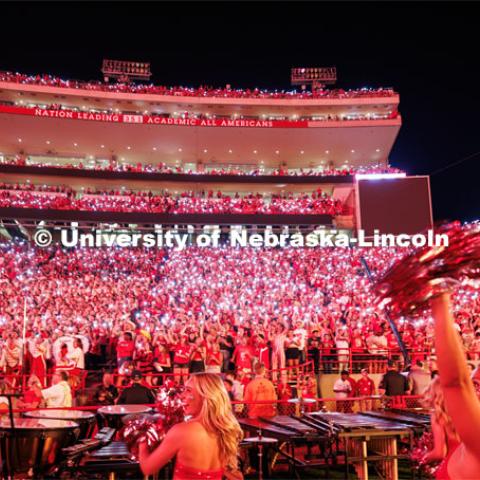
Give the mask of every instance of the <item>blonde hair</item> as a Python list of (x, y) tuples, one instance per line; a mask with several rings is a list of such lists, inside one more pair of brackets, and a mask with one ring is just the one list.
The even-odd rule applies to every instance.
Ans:
[(221, 463), (229, 470), (236, 470), (238, 467), (238, 446), (243, 436), (242, 430), (236, 418), (233, 413), (232, 408), (228, 394), (222, 380), (219, 375), (210, 373), (199, 373), (191, 375), (194, 386), (202, 398), (203, 402), (199, 415), (201, 422), (206, 430), (216, 436), (218, 442), (220, 458)]
[(459, 438), (454, 426), (451, 418), (446, 409), (443, 390), (440, 384), (440, 379), (438, 375), (435, 379), (431, 381), (427, 389), (425, 390), (423, 402), (426, 407), (431, 409), (436, 421), (444, 430), (447, 437), (453, 438), (458, 440)]

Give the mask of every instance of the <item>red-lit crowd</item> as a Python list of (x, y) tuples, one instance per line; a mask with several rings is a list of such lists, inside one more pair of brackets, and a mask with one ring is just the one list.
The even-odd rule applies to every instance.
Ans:
[[(363, 256), (374, 275), (384, 270), (405, 252), (388, 249), (265, 249), (224, 247), (208, 249), (190, 247), (180, 251), (169, 249), (64, 249), (57, 247), (38, 249), (23, 242), (0, 243), (0, 327), (2, 339), (0, 365), (6, 374), (19, 374), (25, 361), (24, 373), (37, 376), (44, 385), (48, 371), (67, 370), (79, 378), (83, 370), (104, 365), (114, 368), (121, 379), (134, 369), (142, 370), (150, 383), (160, 382), (161, 374), (172, 373), (175, 381), (184, 381), (189, 372), (204, 370), (215, 372), (235, 370), (241, 378), (250, 373), (256, 361), (275, 371), (288, 367), (294, 372), (306, 361), (313, 362), (315, 371), (326, 373), (365, 368), (374, 373), (383, 372), (387, 358), (400, 358), (398, 346), (381, 310), (375, 306), (370, 284), (361, 262)], [(477, 360), (480, 349), (480, 301), (475, 290), (464, 287), (456, 292), (455, 311), (456, 327), (471, 360)], [(412, 362), (430, 360), (434, 354), (431, 318), (401, 319), (398, 326), (407, 347), (412, 353)]]
[(290, 169), (284, 168), (272, 169), (267, 167), (248, 169), (244, 169), (232, 167), (210, 168), (204, 171), (193, 171), (180, 166), (174, 166), (168, 165), (162, 162), (156, 165), (139, 163), (135, 164), (131, 163), (120, 163), (116, 161), (110, 161), (108, 165), (89, 165), (87, 160), (74, 164), (56, 164), (54, 158), (52, 158), (52, 163), (47, 163), (27, 161), (25, 157), (19, 155), (14, 157), (5, 157), (0, 160), (0, 164), (19, 166), (25, 166), (41, 168), (44, 167), (51, 167), (73, 169), (82, 169), (117, 172), (150, 173), (173, 174), (211, 175), (260, 176), (352, 176), (356, 174), (369, 174), (402, 173), (402, 171), (394, 167), (378, 165), (361, 167), (326, 168), (321, 170), (303, 169)]
[(302, 194), (298, 196), (291, 194), (273, 194), (269, 199), (260, 194), (249, 194), (242, 196), (237, 193), (232, 196), (219, 191), (183, 192), (176, 195), (168, 192), (157, 194), (150, 192), (135, 192), (123, 190), (99, 191), (87, 190), (78, 195), (68, 187), (34, 185), (29, 183), (24, 185), (12, 184), (0, 184), (0, 207), (50, 209), (92, 211), (135, 212), (152, 213), (189, 214), (314, 214), (340, 215), (344, 208), (342, 200), (335, 199), (318, 189), (311, 194)]
[(397, 95), (392, 88), (366, 88), (349, 90), (339, 89), (307, 91), (280, 91), (276, 90), (270, 91), (263, 89), (235, 89), (228, 86), (224, 88), (216, 88), (209, 86), (202, 86), (194, 88), (179, 86), (169, 87), (150, 84), (117, 83), (111, 84), (100, 82), (86, 82), (74, 80), (64, 80), (49, 74), (37, 75), (31, 75), (9, 72), (0, 72), (0, 81), (17, 83), (29, 85), (36, 85), (76, 89), (80, 89), (100, 91), (148, 94), (191, 97), (250, 98), (284, 99), (347, 98), (382, 97), (391, 97)]
[[(358, 121), (383, 120), (394, 119), (398, 117), (399, 113), (397, 109), (384, 113), (374, 113), (336, 114), (329, 113), (306, 116), (294, 116), (282, 115), (284, 116), (250, 115), (246, 116), (236, 114), (228, 115), (212, 114), (187, 111), (171, 113), (159, 113), (143, 110), (130, 111), (125, 112), (118, 109), (107, 109), (89, 108), (85, 106), (80, 107), (64, 104), (38, 104), (29, 102), (26, 107), (45, 110), (59, 110), (80, 112), (99, 113), (115, 115), (116, 114), (127, 114), (148, 115), (152, 117), (209, 120), (264, 120), (277, 121), (300, 122), (323, 121)], [(0, 101), (0, 105), (13, 106), (18, 105), (18, 102)], [(23, 101), (19, 105), (24, 105)]]

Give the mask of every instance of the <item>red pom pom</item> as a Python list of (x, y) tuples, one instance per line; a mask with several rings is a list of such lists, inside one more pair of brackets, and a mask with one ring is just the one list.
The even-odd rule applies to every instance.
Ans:
[(164, 437), (166, 432), (164, 424), (162, 419), (154, 421), (147, 418), (138, 418), (127, 423), (122, 432), (123, 439), (125, 440), (129, 449), (133, 456), (138, 457), (138, 445), (146, 441), (149, 451), (153, 451), (160, 443)]
[(433, 434), (430, 432), (425, 432), (419, 439), (415, 439), (413, 448), (410, 457), (419, 478), (435, 478), (435, 474), (439, 467), (439, 462), (431, 463), (426, 463), (425, 458), (426, 454), (432, 450), (434, 446)]
[(435, 233), (447, 235), (448, 241), (448, 246), (433, 247), (422, 247), (398, 262), (386, 272), (384, 276), (377, 281), (375, 288), (378, 298), (378, 303), (389, 308), (389, 312), (393, 317), (410, 316), (423, 313), (427, 308), (431, 298), (443, 292), (450, 291), (459, 284), (464, 283), (472, 284), (480, 280), (480, 224), (473, 224), (462, 226), (457, 221), (437, 229)]
[(138, 444), (146, 442), (150, 452), (157, 448), (170, 428), (176, 424), (185, 420), (184, 406), (180, 397), (181, 389), (174, 389), (160, 388), (156, 398), (158, 402), (156, 409), (158, 413), (152, 419), (152, 416), (145, 416), (129, 421), (122, 430), (122, 436), (133, 456), (138, 458)]

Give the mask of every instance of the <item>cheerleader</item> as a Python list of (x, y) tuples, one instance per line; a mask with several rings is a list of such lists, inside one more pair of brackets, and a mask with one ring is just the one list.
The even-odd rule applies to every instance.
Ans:
[(436, 412), (436, 418), (449, 418), (455, 441), (450, 440), (452, 436), (447, 428), (443, 427), (443, 461), (436, 473), (436, 479), (472, 479), (480, 477), (480, 444), (478, 440), (478, 433), (480, 426), (480, 407), (460, 339), (459, 335), (454, 326), (454, 320), (451, 311), (451, 302), (449, 294), (445, 293), (435, 297), (432, 301), (432, 311), (435, 323), (435, 344), (440, 375), (438, 382), (440, 386), (444, 404), (443, 416)]
[(190, 479), (206, 480), (237, 479), (242, 479), (243, 475), (238, 469), (238, 448), (242, 435), (242, 431), (232, 411), (231, 403), (220, 376), (207, 373), (193, 374), (186, 384), (183, 398), (185, 406), (185, 413), (192, 419), (180, 423), (171, 428), (158, 448), (149, 454), (146, 443), (139, 443), (139, 463), (143, 474), (147, 476), (155, 474), (175, 456), (175, 468), (173, 476), (173, 480)]

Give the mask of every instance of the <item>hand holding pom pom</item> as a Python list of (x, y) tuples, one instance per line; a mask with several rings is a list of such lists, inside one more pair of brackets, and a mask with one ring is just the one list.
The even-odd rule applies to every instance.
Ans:
[(138, 457), (139, 444), (145, 443), (147, 449), (151, 452), (160, 444), (166, 433), (165, 426), (162, 419), (154, 421), (147, 418), (142, 418), (140, 419), (131, 420), (123, 429), (122, 435), (130, 451), (134, 457)]
[(390, 268), (382, 278), (377, 281), (375, 288), (379, 302), (383, 306), (388, 306), (393, 317), (408, 316), (420, 314), (426, 309), (431, 298), (444, 292), (450, 291), (459, 284), (477, 282), (480, 278), (480, 224), (475, 224), (463, 226), (457, 222), (439, 227), (436, 233), (445, 235), (448, 239), (448, 246), (430, 247), (422, 247), (417, 250)]
[(414, 448), (412, 449), (410, 457), (420, 478), (435, 478), (435, 474), (439, 466), (439, 462), (432, 463), (427, 460), (428, 454), (433, 448), (434, 444), (433, 435), (431, 432), (425, 432), (421, 437), (415, 440)]
[(183, 404), (180, 397), (181, 390), (177, 389), (168, 389), (164, 388), (159, 390), (157, 397), (158, 403), (156, 409), (159, 413), (153, 417), (151, 416), (133, 419), (128, 422), (122, 431), (122, 435), (129, 449), (133, 456), (138, 458), (139, 444), (145, 443), (149, 452), (152, 452), (161, 442), (170, 428), (176, 424), (184, 421), (185, 417)]

